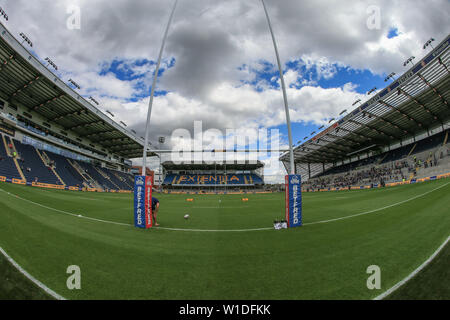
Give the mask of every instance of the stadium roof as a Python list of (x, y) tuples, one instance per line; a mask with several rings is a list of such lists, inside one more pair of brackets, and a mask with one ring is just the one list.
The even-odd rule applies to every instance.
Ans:
[[(449, 49), (450, 35), (436, 47), (436, 48), (399, 78), (387, 87), (380, 91), (376, 95), (349, 114), (315, 136), (296, 147), (294, 151), (295, 157), (295, 163), (322, 164), (335, 163), (397, 141), (402, 141), (419, 133), (446, 123), (450, 120), (450, 110), (448, 102), (450, 93), (450, 75), (449, 66), (450, 54)], [(281, 156), (280, 160), (289, 168), (289, 152)]]
[(49, 70), (34, 56), (21, 45), (0, 22), (0, 96), (12, 104), (19, 103), (30, 110), (38, 113), (52, 123), (56, 123), (64, 128), (92, 141), (99, 144), (112, 153), (127, 158), (142, 157), (144, 141), (111, 119), (75, 91)]
[(259, 161), (246, 161), (245, 163), (241, 161), (227, 162), (220, 161), (213, 163), (205, 163), (207, 162), (200, 163), (188, 162), (176, 163), (169, 161), (163, 163), (162, 166), (167, 170), (240, 170), (244, 171), (252, 170), (256, 170), (264, 167), (263, 163)]

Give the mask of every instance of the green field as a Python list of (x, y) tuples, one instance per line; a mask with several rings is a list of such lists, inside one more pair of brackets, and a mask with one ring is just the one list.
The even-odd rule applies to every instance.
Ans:
[[(133, 227), (132, 194), (87, 193), (49, 190), (0, 183), (0, 246), (27, 271), (51, 289), (69, 299), (372, 299), (404, 278), (426, 260), (449, 237), (450, 223), (449, 179), (382, 189), (303, 194), (304, 228), (279, 231), (270, 229), (274, 219), (284, 217), (284, 194), (247, 195), (249, 202), (242, 202), (239, 195), (158, 195), (161, 205), (159, 222), (164, 229), (138, 230)], [(82, 289), (72, 291), (66, 288), (66, 268), (71, 265), (80, 265)], [(378, 265), (381, 269), (382, 290), (368, 290), (366, 284), (368, 276), (366, 269), (371, 265)], [(182, 218), (187, 212), (192, 217), (187, 221)], [(196, 199), (192, 204), (185, 201), (187, 197)]]

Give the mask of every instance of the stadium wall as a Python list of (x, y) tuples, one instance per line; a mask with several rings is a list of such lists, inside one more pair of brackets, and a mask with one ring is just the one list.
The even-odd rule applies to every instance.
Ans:
[(21, 180), (16, 179), (12, 179), (2, 176), (0, 176), (0, 182), (16, 184), (49, 189), (66, 190), (70, 191), (89, 192), (122, 193), (132, 193), (132, 191), (128, 190), (113, 190), (105, 191), (101, 189), (92, 188), (78, 187), (67, 186), (48, 184), (36, 182), (28, 182)]

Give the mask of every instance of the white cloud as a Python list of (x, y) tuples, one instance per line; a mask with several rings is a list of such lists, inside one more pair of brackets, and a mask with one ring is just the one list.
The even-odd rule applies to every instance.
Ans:
[[(169, 36), (164, 54), (164, 69), (172, 58), (176, 59), (175, 67), (168, 69), (159, 81), (157, 89), (170, 91), (169, 95), (156, 97), (152, 117), (151, 134), (153, 138), (161, 134), (168, 135), (176, 128), (192, 129), (194, 120), (203, 120), (205, 129), (246, 128), (277, 126), (285, 122), (284, 108), (281, 92), (264, 80), (256, 78), (256, 71), (268, 66), (260, 62), (275, 63), (275, 57), (263, 10), (259, 1), (224, 1), (198, 0), (194, 1), (180, 1)], [(368, 69), (378, 74), (404, 71), (403, 61), (411, 55), (420, 57), (425, 53), (421, 45), (432, 36), (439, 42), (447, 35), (450, 18), (450, 7), (447, 0), (419, 1), (360, 0), (349, 3), (336, 0), (285, 1), (266, 0), (277, 39), (282, 62), (301, 61), (308, 71), (313, 71), (318, 75), (313, 79), (297, 70), (288, 70), (285, 75), (292, 121), (324, 124), (357, 99), (358, 78), (339, 88), (317, 88), (317, 81), (336, 77), (337, 67)], [(36, 1), (22, 0), (0, 0), (0, 5), (7, 11), (10, 19), (5, 26), (15, 34), (25, 32), (32, 40), (37, 54), (42, 58), (48, 56), (59, 66), (63, 80), (73, 79), (82, 86), (81, 94), (91, 95), (101, 102), (103, 110), (111, 110), (116, 116), (115, 121), (123, 120), (142, 135), (149, 99), (147, 94), (135, 102), (128, 102), (130, 98), (143, 96), (151, 84), (154, 66), (135, 64), (136, 60), (156, 60), (162, 36), (172, 2), (165, 1), (87, 0)], [(112, 73), (98, 74), (114, 60), (123, 61), (121, 67), (125, 72), (129, 67), (135, 76), (144, 75), (141, 79), (130, 81), (118, 80)], [(70, 4), (79, 4), (81, 8), (81, 30), (69, 30), (65, 27), (67, 18), (66, 7)], [(381, 30), (369, 30), (366, 25), (368, 5), (379, 5), (381, 12)], [(400, 35), (391, 39), (386, 38), (391, 27), (397, 27)], [(257, 82), (257, 87), (241, 83)]]

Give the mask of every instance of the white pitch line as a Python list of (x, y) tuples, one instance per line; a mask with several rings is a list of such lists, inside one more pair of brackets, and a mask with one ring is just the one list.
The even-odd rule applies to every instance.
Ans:
[[(50, 210), (68, 215), (82, 219), (86, 219), (94, 221), (112, 224), (124, 226), (134, 226), (131, 224), (123, 223), (106, 220), (98, 219), (90, 217), (82, 216), (62, 210), (46, 206), (27, 199), (22, 198), (18, 196), (17, 197), (22, 200), (44, 208)], [(157, 229), (173, 231), (177, 231), (208, 232), (238, 232), (253, 231), (270, 230), (273, 228), (267, 228), (247, 229), (225, 230), (217, 230), (195, 229), (184, 229), (172, 228), (156, 227), (153, 229)], [(0, 191), (5, 192), (9, 195), (13, 195), (0, 188)]]
[(320, 221), (308, 223), (303, 224), (304, 226), (309, 225), (321, 224), (326, 223), (342, 220), (348, 219), (380, 211), (399, 205), (416, 199), (424, 196), (448, 185), (450, 182), (447, 182), (447, 183), (434, 189), (424, 193), (408, 199), (380, 208), (372, 210), (357, 214), (342, 217), (338, 218)]
[(106, 201), (104, 200), (99, 199), (95, 199), (84, 197), (78, 197), (76, 196), (73, 198), (86, 200), (93, 201)]
[[(449, 236), (446, 241), (420, 266), (405, 278), (379, 296), (373, 299), (376, 300), (380, 300), (392, 293), (411, 279), (431, 262), (440, 252), (450, 240)], [(61, 300), (66, 300), (65, 298), (50, 289), (27, 272), (18, 264), (0, 247), (0, 251), (13, 266), (35, 284), (56, 299)], [(315, 222), (307, 225), (329, 222), (346, 219), (378, 211), (413, 200), (435, 191), (449, 184), (448, 182), (446, 184), (427, 192), (404, 201), (382, 208), (364, 213), (331, 220)], [(187, 229), (167, 228), (159, 227), (156, 229), (177, 231), (214, 232), (242, 232), (251, 231), (270, 230), (273, 228), (246, 229), (236, 230), (217, 230)], [(104, 220), (87, 217), (77, 215), (69, 212), (45, 206), (23, 198), (17, 197), (21, 199), (42, 207), (58, 212), (95, 221), (119, 225), (132, 226), (131, 224), (127, 224)], [(12, 195), (1, 188), (0, 191), (7, 193), (8, 195)]]
[[(314, 222), (302, 224), (305, 226), (318, 224), (322, 224), (332, 222), (343, 220), (365, 215), (372, 213), (381, 211), (416, 199), (424, 196), (435, 191), (447, 186), (450, 182), (447, 183), (424, 193), (402, 201), (380, 208), (372, 210), (357, 214), (342, 217), (338, 218)], [(4, 192), (11, 196), (14, 196), (22, 200), (44, 208), (75, 217), (100, 222), (124, 226), (134, 226), (131, 224), (123, 223), (100, 219), (83, 216), (65, 211), (46, 206), (24, 198), (12, 194), (0, 188), (0, 191)], [(158, 227), (154, 229), (169, 230), (169, 231), (202, 232), (233, 232), (256, 231), (264, 231), (274, 229), (271, 227), (264, 228), (246, 229), (220, 230), (194, 229), (169, 228)]]
[(234, 206), (230, 206), (210, 207), (204, 206), (200, 206), (198, 207), (191, 207), (194, 209), (231, 209), (244, 208), (248, 208), (251, 206), (239, 206), (241, 207)]
[(272, 227), (264, 228), (244, 229), (220, 230), (197, 229), (191, 229), (175, 228), (155, 227), (155, 229), (165, 230), (174, 231), (196, 232), (245, 232), (260, 231), (271, 230), (274, 228)]
[(0, 247), (0, 251), (7, 260), (21, 273), (41, 289), (43, 290), (54, 298), (58, 300), (67, 300), (67, 299), (53, 291), (31, 275), (20, 266), (15, 260), (10, 257), (2, 247)]
[(0, 188), (0, 191), (7, 193), (8, 195), (15, 196), (18, 198), (22, 200), (49, 210), (61, 213), (75, 217), (80, 218), (86, 219), (94, 221), (112, 224), (127, 226), (132, 226), (132, 224), (128, 224), (117, 222), (106, 220), (99, 219), (88, 217), (82, 215), (76, 214), (58, 209), (46, 206), (41, 204), (12, 194)]
[(447, 244), (450, 240), (449, 236), (434, 253), (423, 263), (416, 269), (406, 277), (402, 280), (400, 281), (392, 287), (376, 297), (372, 300), (381, 300), (385, 298), (391, 294), (398, 289), (415, 276), (429, 264), (442, 250)]

